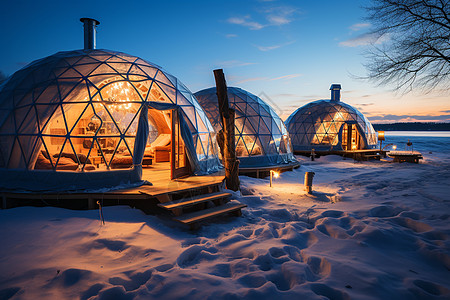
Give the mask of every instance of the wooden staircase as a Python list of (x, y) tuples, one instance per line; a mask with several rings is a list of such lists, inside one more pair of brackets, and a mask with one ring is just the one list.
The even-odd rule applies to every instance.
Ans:
[(163, 203), (159, 203), (158, 206), (164, 209), (171, 211), (174, 216), (173, 220), (180, 222), (186, 225), (189, 225), (192, 230), (199, 228), (201, 222), (208, 219), (223, 215), (232, 214), (239, 216), (241, 215), (241, 209), (247, 206), (239, 203), (228, 203), (231, 194), (226, 192), (214, 192), (186, 198), (178, 200), (168, 201)]

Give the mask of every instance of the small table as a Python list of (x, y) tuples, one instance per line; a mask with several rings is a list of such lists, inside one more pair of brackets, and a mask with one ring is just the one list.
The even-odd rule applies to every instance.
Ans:
[(394, 162), (398, 162), (399, 163), (404, 162), (419, 163), (419, 160), (424, 158), (420, 152), (402, 151), (392, 151), (388, 153), (388, 156), (393, 158)]
[(152, 157), (144, 157), (142, 161), (142, 166), (147, 165), (152, 165)]

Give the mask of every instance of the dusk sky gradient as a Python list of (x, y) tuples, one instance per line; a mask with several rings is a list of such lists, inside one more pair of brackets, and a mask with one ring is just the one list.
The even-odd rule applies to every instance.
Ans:
[(102, 22), (97, 29), (97, 48), (121, 51), (144, 59), (159, 65), (183, 82), (193, 92), (215, 85), (212, 69), (223, 68), (229, 86), (237, 86), (259, 96), (273, 106), (284, 120), (297, 108), (311, 101), (330, 98), (329, 86), (333, 83), (340, 83), (342, 87), (342, 99), (360, 110), (373, 122), (424, 121), (450, 121), (450, 91), (436, 91), (426, 94), (418, 90), (404, 95), (391, 92), (392, 87), (378, 87), (373, 83), (355, 78), (366, 75), (364, 53), (372, 43), (387, 43), (388, 39), (376, 40), (368, 33), (372, 26), (364, 20), (365, 12), (363, 7), (368, 1), (260, 1), (256, 0), (240, 1), (17, 1), (4, 2), (0, 15), (2, 46), (0, 50), (0, 71), (9, 76), (34, 60), (59, 52), (83, 48), (83, 31), (80, 17), (92, 17)]

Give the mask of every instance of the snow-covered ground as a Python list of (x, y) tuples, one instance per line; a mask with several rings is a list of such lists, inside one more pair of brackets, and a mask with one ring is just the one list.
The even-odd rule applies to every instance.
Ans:
[[(0, 211), (0, 299), (273, 299), (450, 299), (450, 138), (413, 138), (414, 149), (422, 152), (425, 158), (420, 164), (376, 162), (359, 162), (334, 156), (323, 157), (313, 162), (301, 157), (302, 165), (299, 169), (281, 174), (270, 189), (268, 179), (241, 178), (243, 196), (236, 194), (234, 198), (248, 205), (240, 218), (221, 219), (216, 223), (208, 223), (195, 233), (179, 227), (161, 217), (144, 215), (141, 211), (123, 206), (104, 208), (106, 225), (101, 226), (97, 211), (74, 211), (49, 207), (42, 208), (24, 207)], [(302, 190), (305, 171), (315, 171), (313, 194), (309, 195)], [(390, 142), (404, 142), (404, 137), (391, 137)]]

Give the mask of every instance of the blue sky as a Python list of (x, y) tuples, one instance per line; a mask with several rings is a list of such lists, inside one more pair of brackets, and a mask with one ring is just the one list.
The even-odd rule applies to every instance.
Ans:
[(329, 88), (332, 83), (342, 83), (342, 97), (344, 101), (360, 109), (372, 122), (413, 121), (450, 121), (450, 109), (448, 92), (435, 92), (427, 95), (417, 91), (404, 95), (392, 93), (389, 87), (378, 87), (374, 84), (354, 78), (367, 75), (363, 65), (366, 61), (363, 54), (371, 42), (376, 42), (367, 34), (372, 26), (364, 20), (364, 11), (362, 7), (367, 1), (344, 0), (340, 1), (263, 1), (259, 0), (237, 1), (114, 1), (25, 1), (15, 0), (3, 5), (4, 9), (0, 13), (0, 22), (3, 45), (0, 50), (0, 72), (10, 75), (32, 61), (61, 51), (83, 48), (83, 30), (79, 17), (91, 17), (100, 20), (97, 36), (97, 48), (122, 51), (142, 58), (159, 65), (182, 81), (193, 92), (214, 85), (213, 69), (223, 68), (229, 86), (238, 86), (268, 101), (284, 119), (297, 108), (313, 100), (329, 98)]

